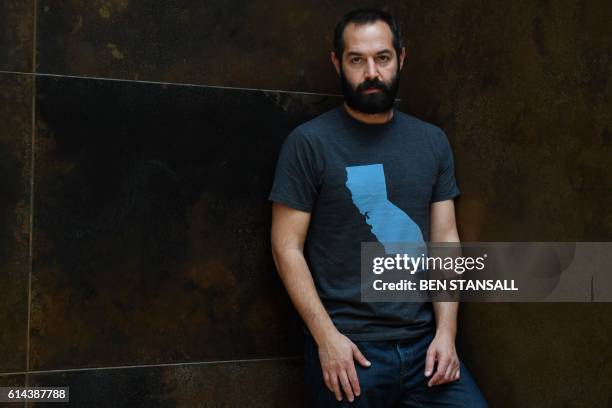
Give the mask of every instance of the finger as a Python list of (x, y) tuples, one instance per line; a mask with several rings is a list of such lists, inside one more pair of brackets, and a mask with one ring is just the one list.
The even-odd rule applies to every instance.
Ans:
[(325, 384), (329, 390), (329, 391), (334, 392), (334, 390), (330, 380), (330, 376), (328, 372), (324, 372), (324, 380)]
[(450, 381), (456, 381), (457, 379), (457, 377), (458, 369), (457, 369), (453, 371), (451, 375)]
[(427, 377), (431, 375), (433, 371), (435, 362), (436, 355), (435, 348), (431, 348), (427, 351), (426, 358), (425, 371), (424, 375)]
[(443, 376), (436, 372), (433, 375), (430, 379), (428, 383), (428, 386), (432, 386), (437, 385), (439, 381), (442, 377)]
[(352, 402), (354, 399), (354, 397), (352, 389), (347, 375), (345, 370), (344, 369), (340, 371), (339, 375), (341, 384), (344, 391), (346, 395), (348, 400)]
[(455, 362), (450, 362), (448, 365), (448, 366), (444, 375), (444, 382), (448, 382), (452, 380), (454, 375), (454, 371), (455, 371), (457, 366)]
[(360, 387), (354, 364), (351, 364), (351, 366), (347, 371), (349, 381), (355, 396), (359, 396), (361, 391), (360, 392)]
[(460, 368), (456, 370), (458, 371), (456, 371), (454, 380), (456, 381), (460, 379), (460, 369)]
[(448, 358), (444, 358), (437, 361), (437, 368), (435, 373), (431, 379), (430, 378), (429, 384), (430, 386), (439, 384), (442, 379), (443, 379), (450, 360)]
[(371, 366), (371, 364), (365, 357), (361, 352), (358, 347), (354, 344), (352, 345), (354, 359), (358, 361), (358, 363), (365, 367), (367, 367)]
[(441, 380), (443, 381), (445, 377), (447, 370), (451, 364), (451, 360), (448, 358), (443, 358), (438, 361), (438, 365), (435, 373), (439, 375), (438, 384), (439, 384)]
[(342, 400), (342, 396), (339, 385), (337, 376), (334, 372), (333, 374), (332, 372), (330, 381), (331, 381), (333, 391), (337, 400), (340, 401)]

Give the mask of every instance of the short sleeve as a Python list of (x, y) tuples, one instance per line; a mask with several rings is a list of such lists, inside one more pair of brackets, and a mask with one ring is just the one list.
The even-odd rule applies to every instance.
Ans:
[(311, 212), (319, 190), (317, 173), (315, 163), (315, 156), (313, 148), (308, 139), (296, 128), (288, 135), (281, 148), (276, 166), (272, 188), (268, 199), (305, 212)]
[(444, 131), (438, 128), (439, 129), (435, 132), (434, 145), (437, 152), (436, 156), (438, 157), (438, 172), (436, 182), (434, 186), (431, 201), (434, 202), (441, 201), (453, 198), (460, 194), (455, 177), (454, 160), (452, 149), (448, 140), (448, 138)]

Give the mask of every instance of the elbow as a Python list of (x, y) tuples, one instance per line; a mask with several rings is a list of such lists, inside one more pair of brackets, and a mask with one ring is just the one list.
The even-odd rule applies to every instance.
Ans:
[(273, 236), (271, 240), (271, 252), (274, 263), (278, 271), (280, 272), (282, 264), (286, 264), (291, 261), (297, 256), (303, 256), (303, 250), (301, 245), (297, 245), (293, 243), (286, 240), (278, 240)]

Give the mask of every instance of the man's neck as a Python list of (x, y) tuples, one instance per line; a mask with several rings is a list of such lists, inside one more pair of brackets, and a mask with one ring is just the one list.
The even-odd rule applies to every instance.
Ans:
[(358, 111), (348, 106), (346, 102), (344, 102), (344, 107), (349, 114), (356, 119), (367, 124), (383, 124), (388, 122), (392, 119), (394, 110), (392, 109), (384, 112), (371, 114)]

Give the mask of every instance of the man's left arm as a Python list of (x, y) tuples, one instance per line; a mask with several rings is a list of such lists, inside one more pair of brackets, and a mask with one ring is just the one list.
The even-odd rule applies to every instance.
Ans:
[[(426, 358), (425, 371), (426, 378), (432, 375), (427, 386), (438, 385), (458, 380), (460, 376), (459, 367), (459, 359), (456, 352), (455, 342), (457, 323), (458, 302), (432, 302), (436, 319), (436, 334), (429, 347)], [(459, 238), (455, 218), (455, 211), (453, 199), (449, 199), (431, 203), (430, 242), (459, 242)], [(437, 360), (437, 365), (434, 373), (434, 364)]]

